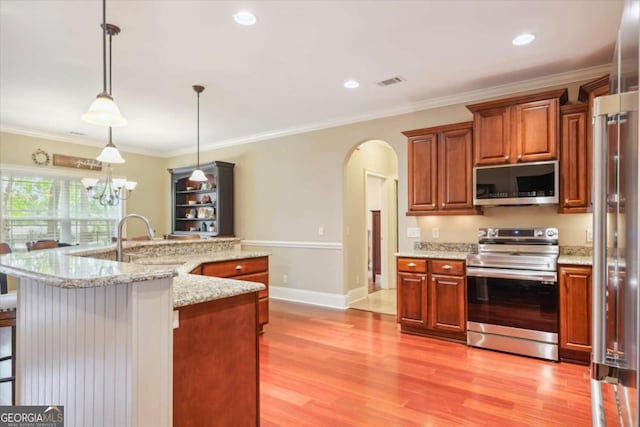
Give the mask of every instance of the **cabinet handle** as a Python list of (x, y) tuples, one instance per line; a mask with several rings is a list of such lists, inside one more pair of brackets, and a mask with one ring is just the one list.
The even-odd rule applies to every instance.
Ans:
[(242, 265), (236, 265), (235, 268), (235, 270), (242, 270), (243, 266), (242, 268)]
[(566, 197), (564, 201), (565, 205), (568, 205), (569, 203), (568, 197), (567, 199)]
[(451, 270), (452, 268), (452, 266), (447, 264), (442, 267), (442, 268), (446, 270)]
[(517, 158), (518, 161), (522, 160), (522, 154), (519, 154)]
[(505, 155), (504, 158), (507, 162), (509, 159), (509, 155)]
[(408, 267), (413, 268), (417, 266), (417, 264), (413, 262), (411, 262), (407, 264)]
[(445, 203), (444, 202), (440, 205), (443, 207), (445, 207)]

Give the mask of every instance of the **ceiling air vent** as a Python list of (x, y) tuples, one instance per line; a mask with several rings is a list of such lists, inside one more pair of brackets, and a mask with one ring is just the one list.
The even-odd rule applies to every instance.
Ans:
[(397, 77), (394, 77), (377, 82), (378, 85), (384, 87), (403, 82), (405, 81), (405, 79), (399, 76), (395, 76)]

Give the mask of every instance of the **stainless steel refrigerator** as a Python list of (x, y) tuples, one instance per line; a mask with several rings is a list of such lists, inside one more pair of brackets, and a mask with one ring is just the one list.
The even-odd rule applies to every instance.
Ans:
[(626, 0), (620, 26), (609, 84), (610, 95), (596, 98), (594, 104), (593, 177), (593, 285), (591, 393), (593, 426), (612, 425), (638, 427), (639, 402), (637, 393), (639, 357), (637, 345), (640, 331), (638, 310), (639, 304), (639, 202), (638, 85), (640, 22), (640, 0)]

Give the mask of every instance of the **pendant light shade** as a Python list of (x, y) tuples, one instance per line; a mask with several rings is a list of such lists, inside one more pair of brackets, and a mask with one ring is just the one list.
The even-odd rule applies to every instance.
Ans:
[(121, 114), (118, 107), (108, 93), (102, 91), (92, 103), (89, 109), (82, 117), (83, 120), (88, 123), (101, 126), (118, 127), (125, 126), (128, 122)]
[(193, 88), (197, 95), (197, 166), (188, 180), (192, 181), (201, 182), (207, 181), (207, 178), (204, 173), (200, 168), (199, 161), (199, 102), (200, 94), (204, 89), (204, 87), (199, 85), (194, 85)]
[(110, 141), (104, 148), (101, 153), (96, 159), (96, 160), (107, 163), (116, 163), (120, 164), (125, 162), (120, 153), (114, 144)]
[(194, 170), (189, 179), (190, 181), (203, 182), (207, 181), (207, 177), (205, 175), (203, 171), (198, 168)]
[[(90, 106), (89, 110), (81, 118), (86, 122), (96, 125), (114, 127), (123, 126), (127, 124), (127, 120), (121, 115), (120, 111), (109, 92), (107, 92), (106, 51), (106, 42), (107, 34), (113, 35), (107, 27), (106, 20), (106, 0), (103, 0), (103, 20), (102, 24), (103, 40), (103, 89), (97, 96)], [(119, 28), (115, 33), (119, 32)]]

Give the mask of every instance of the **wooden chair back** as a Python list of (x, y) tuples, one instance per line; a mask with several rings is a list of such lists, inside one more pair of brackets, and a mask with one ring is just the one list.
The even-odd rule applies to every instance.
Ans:
[(54, 240), (41, 240), (39, 241), (33, 242), (29, 242), (26, 244), (27, 248), (28, 251), (39, 250), (55, 248), (57, 248), (59, 243)]
[(168, 235), (167, 236), (167, 240), (183, 240), (200, 239), (200, 235), (198, 234), (188, 234), (182, 235), (170, 234)]
[[(122, 241), (147, 241), (151, 239), (147, 236), (145, 235), (143, 236), (137, 236), (129, 238), (122, 238)], [(118, 241), (118, 238), (116, 237), (112, 237), (111, 240), (114, 244), (115, 243)]]
[(11, 253), (12, 251), (10, 246), (6, 243), (2, 242), (1, 244), (0, 242), (0, 255), (5, 254)]

